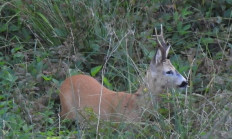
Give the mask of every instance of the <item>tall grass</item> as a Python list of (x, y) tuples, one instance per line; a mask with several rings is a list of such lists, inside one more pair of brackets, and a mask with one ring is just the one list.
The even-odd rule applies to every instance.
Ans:
[[(149, 1), (123, 1), (119, 0), (111, 1), (66, 0), (62, 1), (58, 0), (29, 0), (7, 1), (3, 0), (0, 4), (0, 64), (1, 68), (0, 77), (0, 138), (34, 138), (55, 137), (59, 138), (70, 137), (91, 138), (95, 137), (102, 138), (228, 138), (232, 136), (231, 103), (232, 87), (231, 60), (231, 3), (227, 1), (189, 1), (177, 2), (168, 0), (162, 1), (155, 0)], [(103, 66), (104, 72), (98, 72), (94, 75), (98, 78), (104, 73), (104, 85), (116, 91), (127, 91), (132, 94), (142, 82), (144, 74), (155, 51), (156, 43), (152, 38), (154, 27), (158, 27), (161, 23), (165, 26), (165, 37), (171, 42), (172, 46), (170, 53), (170, 58), (175, 68), (189, 79), (189, 88), (183, 92), (168, 90), (166, 94), (162, 95), (162, 102), (153, 109), (146, 110), (144, 121), (136, 123), (129, 123), (123, 122), (119, 123), (100, 121), (97, 125), (97, 117), (93, 117), (85, 124), (81, 125), (65, 120), (60, 120), (57, 114), (59, 110), (59, 103), (54, 100), (53, 93), (58, 93), (58, 87), (66, 76), (82, 72), (89, 74), (94, 67)], [(44, 95), (50, 96), (45, 108), (34, 103)]]

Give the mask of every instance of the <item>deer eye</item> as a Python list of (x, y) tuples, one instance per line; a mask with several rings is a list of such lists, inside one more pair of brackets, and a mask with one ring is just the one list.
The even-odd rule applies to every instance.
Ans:
[(173, 75), (173, 71), (171, 70), (169, 71), (167, 71), (166, 74), (168, 74)]

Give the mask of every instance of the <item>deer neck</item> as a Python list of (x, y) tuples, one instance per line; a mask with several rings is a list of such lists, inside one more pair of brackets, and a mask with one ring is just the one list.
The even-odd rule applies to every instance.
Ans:
[(160, 94), (161, 94), (166, 91), (166, 88), (163, 86), (159, 85), (159, 79), (151, 78), (151, 74), (149, 71), (144, 79), (144, 82), (140, 87), (135, 94), (137, 97), (137, 99), (139, 103), (139, 105), (149, 105), (151, 106), (157, 103), (160, 99)]

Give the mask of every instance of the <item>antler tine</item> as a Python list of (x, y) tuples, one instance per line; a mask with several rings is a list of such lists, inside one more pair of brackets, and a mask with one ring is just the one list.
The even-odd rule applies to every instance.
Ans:
[(160, 35), (158, 35), (157, 30), (157, 28), (155, 28), (155, 33), (157, 34), (153, 36), (156, 36), (156, 39), (158, 43), (158, 45), (162, 55), (162, 61), (165, 61), (166, 57), (166, 51), (168, 48), (164, 39), (163, 31), (163, 27), (161, 23), (161, 30)]
[(163, 38), (163, 27), (161, 23), (161, 34), (160, 34)]
[(156, 36), (156, 38), (158, 42), (161, 47), (165, 47), (164, 49), (166, 49), (166, 43), (164, 38), (163, 31), (163, 27), (161, 23), (161, 30), (160, 35), (158, 35), (157, 30), (157, 28), (155, 28), (155, 33), (157, 34), (152, 36)]
[(167, 46), (164, 38), (163, 27), (161, 23), (161, 35), (160, 33), (161, 38), (165, 45), (164, 44), (165, 48)]

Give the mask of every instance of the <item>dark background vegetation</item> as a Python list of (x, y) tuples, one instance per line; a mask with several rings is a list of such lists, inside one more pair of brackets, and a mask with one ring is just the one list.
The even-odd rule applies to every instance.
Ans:
[[(72, 137), (76, 134), (85, 138), (91, 138), (97, 135), (102, 138), (108, 138), (112, 137), (119, 138), (208, 138), (227, 138), (232, 136), (232, 106), (231, 102), (232, 94), (232, 72), (232, 41), (231, 32), (232, 0), (150, 0), (146, 1), (126, 0), (78, 0), (0, 0), (0, 138), (19, 138)], [(68, 76), (80, 73), (88, 74), (101, 81), (101, 75), (104, 74), (104, 83), (106, 87), (116, 91), (126, 91), (132, 94), (137, 89), (149, 63), (155, 52), (157, 45), (153, 37), (155, 26), (159, 29), (161, 24), (164, 26), (165, 37), (172, 45), (170, 52), (170, 58), (173, 64), (189, 81), (189, 87), (185, 93), (174, 94), (166, 101), (174, 104), (174, 114), (170, 114), (169, 108), (165, 108), (159, 113), (150, 111), (156, 117), (156, 121), (148, 121), (141, 124), (137, 123), (123, 123), (117, 124), (101, 121), (99, 133), (96, 134), (96, 124), (82, 125), (70, 125), (69, 121), (60, 121), (57, 114), (60, 108), (57, 96), (61, 82)], [(93, 119), (92, 123), (97, 122)]]

